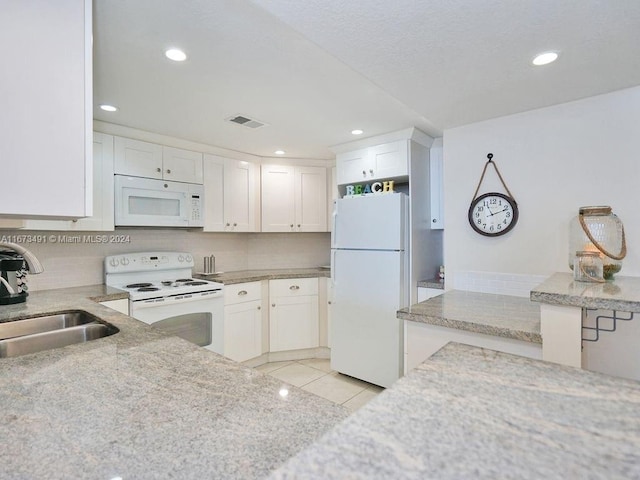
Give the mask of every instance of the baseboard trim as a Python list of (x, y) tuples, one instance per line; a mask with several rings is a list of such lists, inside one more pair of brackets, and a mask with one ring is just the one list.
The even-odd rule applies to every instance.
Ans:
[(291, 361), (313, 358), (328, 359), (330, 358), (330, 349), (327, 347), (318, 347), (314, 348), (276, 352), (268, 352), (258, 357), (253, 358), (243, 362), (241, 364), (251, 367), (256, 367), (270, 362)]

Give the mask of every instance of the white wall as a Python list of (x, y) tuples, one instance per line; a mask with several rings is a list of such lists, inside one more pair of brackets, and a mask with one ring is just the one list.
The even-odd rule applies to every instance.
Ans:
[[(568, 272), (568, 229), (570, 220), (576, 215), (580, 206), (593, 205), (610, 205), (623, 222), (627, 233), (628, 252), (620, 275), (640, 276), (640, 218), (638, 214), (640, 177), (640, 86), (591, 98), (482, 122), (444, 131), (444, 178), (445, 230), (444, 247), (447, 289), (454, 285), (456, 272), (470, 271), (546, 275), (559, 271)], [(499, 238), (486, 238), (474, 232), (467, 222), (468, 209), (489, 151), (494, 154), (494, 159), (519, 206), (520, 218), (514, 230)], [(503, 190), (494, 170), (490, 168), (479, 193)]]
[[(187, 251), (194, 255), (197, 271), (202, 271), (204, 256), (215, 254), (217, 271), (233, 271), (251, 269), (296, 268), (315, 267), (329, 264), (330, 250), (330, 233), (298, 233), (294, 234), (262, 233), (207, 233), (177, 229), (118, 229), (114, 232), (87, 232), (1, 231), (0, 236), (12, 237), (16, 235), (23, 236), (31, 234), (36, 238), (53, 236), (60, 240), (56, 242), (19, 242), (37, 256), (45, 268), (44, 273), (27, 276), (30, 291), (104, 283), (103, 257), (120, 253), (146, 251)], [(62, 239), (73, 239), (78, 235), (81, 240), (83, 235), (95, 236), (99, 235), (129, 237), (129, 242), (100, 244), (83, 242), (75, 243), (63, 243)]]
[[(447, 289), (462, 284), (469, 275), (489, 279), (516, 273), (533, 278), (559, 271), (568, 272), (568, 228), (579, 207), (589, 205), (610, 205), (625, 225), (628, 249), (620, 275), (640, 276), (640, 217), (638, 213), (640, 181), (640, 86), (630, 89), (448, 130), (444, 134), (445, 237), (444, 244)], [(488, 152), (494, 153), (494, 159), (519, 206), (520, 218), (514, 230), (499, 238), (487, 238), (475, 233), (467, 222), (468, 209)], [(640, 339), (640, 315), (633, 320), (619, 323), (617, 332), (603, 333), (598, 343), (584, 342), (583, 368), (640, 380), (640, 368), (637, 344)], [(504, 191), (494, 171), (490, 168), (480, 192)]]

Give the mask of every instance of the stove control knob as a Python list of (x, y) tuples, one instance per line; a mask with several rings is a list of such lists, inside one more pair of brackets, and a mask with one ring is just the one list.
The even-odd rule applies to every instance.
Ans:
[(109, 264), (113, 267), (115, 267), (119, 265), (119, 262), (117, 258), (112, 258), (111, 260), (110, 258)]
[(184, 256), (180, 254), (178, 257), (178, 261), (181, 262), (185, 261), (184, 260)]
[(130, 263), (129, 259), (125, 257), (122, 257), (120, 261), (121, 265), (126, 266)]
[(186, 255), (185, 259), (187, 262), (191, 262), (193, 259), (191, 255)]

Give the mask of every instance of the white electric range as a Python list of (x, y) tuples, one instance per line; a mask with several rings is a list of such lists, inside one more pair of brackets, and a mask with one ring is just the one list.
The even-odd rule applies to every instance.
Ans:
[(105, 257), (105, 281), (106, 285), (128, 292), (130, 316), (218, 353), (222, 352), (223, 313), (224, 309), (223, 284), (216, 282), (191, 278), (195, 260), (191, 254), (184, 252), (137, 252)]

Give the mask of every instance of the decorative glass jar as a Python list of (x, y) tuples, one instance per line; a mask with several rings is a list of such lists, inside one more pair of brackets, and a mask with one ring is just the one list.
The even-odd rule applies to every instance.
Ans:
[(623, 224), (609, 206), (589, 206), (579, 208), (579, 214), (570, 222), (569, 249), (569, 267), (574, 270), (574, 260), (577, 252), (596, 252), (602, 260), (603, 266), (603, 279), (612, 279), (614, 274), (620, 271), (622, 267), (622, 260), (626, 255), (626, 242)]

